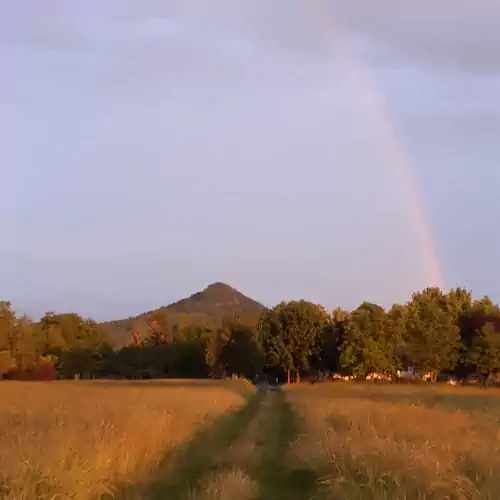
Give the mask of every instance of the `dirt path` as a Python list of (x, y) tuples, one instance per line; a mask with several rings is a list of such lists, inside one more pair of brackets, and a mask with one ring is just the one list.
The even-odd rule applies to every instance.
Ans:
[(287, 456), (290, 447), (296, 438), (298, 430), (298, 422), (282, 391), (273, 391), (269, 393), (271, 411), (269, 416), (261, 430), (265, 444), (260, 462), (254, 472), (254, 476), (259, 486), (259, 490), (256, 500), (307, 500), (315, 498), (316, 486), (316, 476), (313, 471), (303, 468), (296, 468)]
[(232, 445), (246, 430), (255, 417), (260, 408), (265, 395), (265, 391), (259, 391), (250, 397), (245, 406), (233, 413), (226, 414), (218, 419), (211, 425), (204, 429), (191, 441), (176, 452), (174, 465), (163, 472), (159, 471), (157, 479), (144, 485), (132, 485), (121, 493), (120, 497), (126, 500), (193, 500), (194, 495), (207, 474), (218, 469), (220, 459)]
[(283, 391), (260, 388), (242, 409), (234, 413), (226, 415), (200, 434), (180, 451), (174, 467), (163, 477), (125, 495), (125, 499), (156, 500), (308, 500), (315, 498), (317, 480), (313, 471), (293, 467), (293, 461), (289, 460), (288, 452), (297, 435), (298, 425), (295, 416), (287, 402)]

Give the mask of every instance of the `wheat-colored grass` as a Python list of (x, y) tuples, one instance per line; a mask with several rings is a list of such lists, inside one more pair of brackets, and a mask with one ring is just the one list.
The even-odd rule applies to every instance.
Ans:
[(250, 500), (255, 497), (257, 490), (255, 481), (243, 470), (237, 467), (234, 467), (228, 470), (220, 470), (212, 473), (203, 480), (196, 492), (189, 496), (189, 500)]
[(364, 384), (331, 384), (288, 388), (287, 396), (302, 419), (304, 431), (295, 444), (292, 457), (319, 471), (328, 498), (369, 500), (396, 499), (400, 500), (487, 499), (500, 499), (500, 429), (498, 425), (500, 410), (500, 392), (493, 390), (435, 387), (391, 386)]
[(172, 382), (131, 383), (126, 382), (80, 382), (39, 383), (7, 382), (0, 384), (0, 498), (4, 500), (65, 499), (92, 500), (107, 492), (113, 497), (113, 484), (145, 480), (169, 454), (192, 437), (200, 427), (218, 415), (242, 405), (246, 388), (239, 382), (206, 383)]

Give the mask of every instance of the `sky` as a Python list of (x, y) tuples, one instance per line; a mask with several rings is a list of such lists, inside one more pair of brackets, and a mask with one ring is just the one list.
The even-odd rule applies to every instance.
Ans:
[[(11, 300), (16, 310), (37, 316), (46, 311), (75, 311), (99, 320), (125, 317), (166, 304), (221, 280), (269, 306), (282, 300), (305, 298), (327, 306), (353, 308), (365, 299), (385, 305), (408, 300), (414, 290), (425, 288), (433, 280), (426, 265), (429, 249), (436, 253), (445, 287), (466, 286), (478, 297), (486, 294), (500, 302), (500, 195), (500, 0), (422, 0), (414, 3), (397, 0), (177, 0), (22, 0), (0, 3), (0, 156), (2, 193), (0, 197), (0, 299)], [(415, 225), (412, 195), (426, 214), (427, 251)], [(389, 121), (407, 164), (399, 165), (382, 130)], [(409, 186), (398, 173), (414, 180)]]

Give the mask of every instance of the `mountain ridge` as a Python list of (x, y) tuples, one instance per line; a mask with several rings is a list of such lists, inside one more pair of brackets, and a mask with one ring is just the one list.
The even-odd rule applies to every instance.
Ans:
[(132, 317), (109, 321), (101, 323), (107, 327), (112, 342), (119, 345), (126, 343), (130, 338), (137, 323), (144, 323), (150, 315), (160, 312), (164, 313), (170, 325), (190, 326), (216, 322), (221, 319), (228, 316), (240, 316), (249, 322), (257, 322), (259, 317), (266, 308), (264, 305), (245, 295), (229, 285), (222, 282), (214, 282), (198, 292), (174, 302)]

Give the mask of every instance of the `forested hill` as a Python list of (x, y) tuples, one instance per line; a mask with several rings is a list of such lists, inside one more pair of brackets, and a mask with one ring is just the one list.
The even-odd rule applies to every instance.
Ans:
[(265, 307), (259, 303), (226, 284), (218, 282), (210, 285), (204, 290), (166, 306), (143, 313), (138, 316), (105, 323), (106, 329), (111, 341), (117, 345), (124, 345), (130, 342), (134, 331), (141, 331), (146, 334), (148, 321), (152, 318), (163, 318), (170, 328), (180, 331), (189, 326), (201, 326), (214, 325), (228, 317), (238, 317), (239, 322), (251, 325), (256, 324)]

